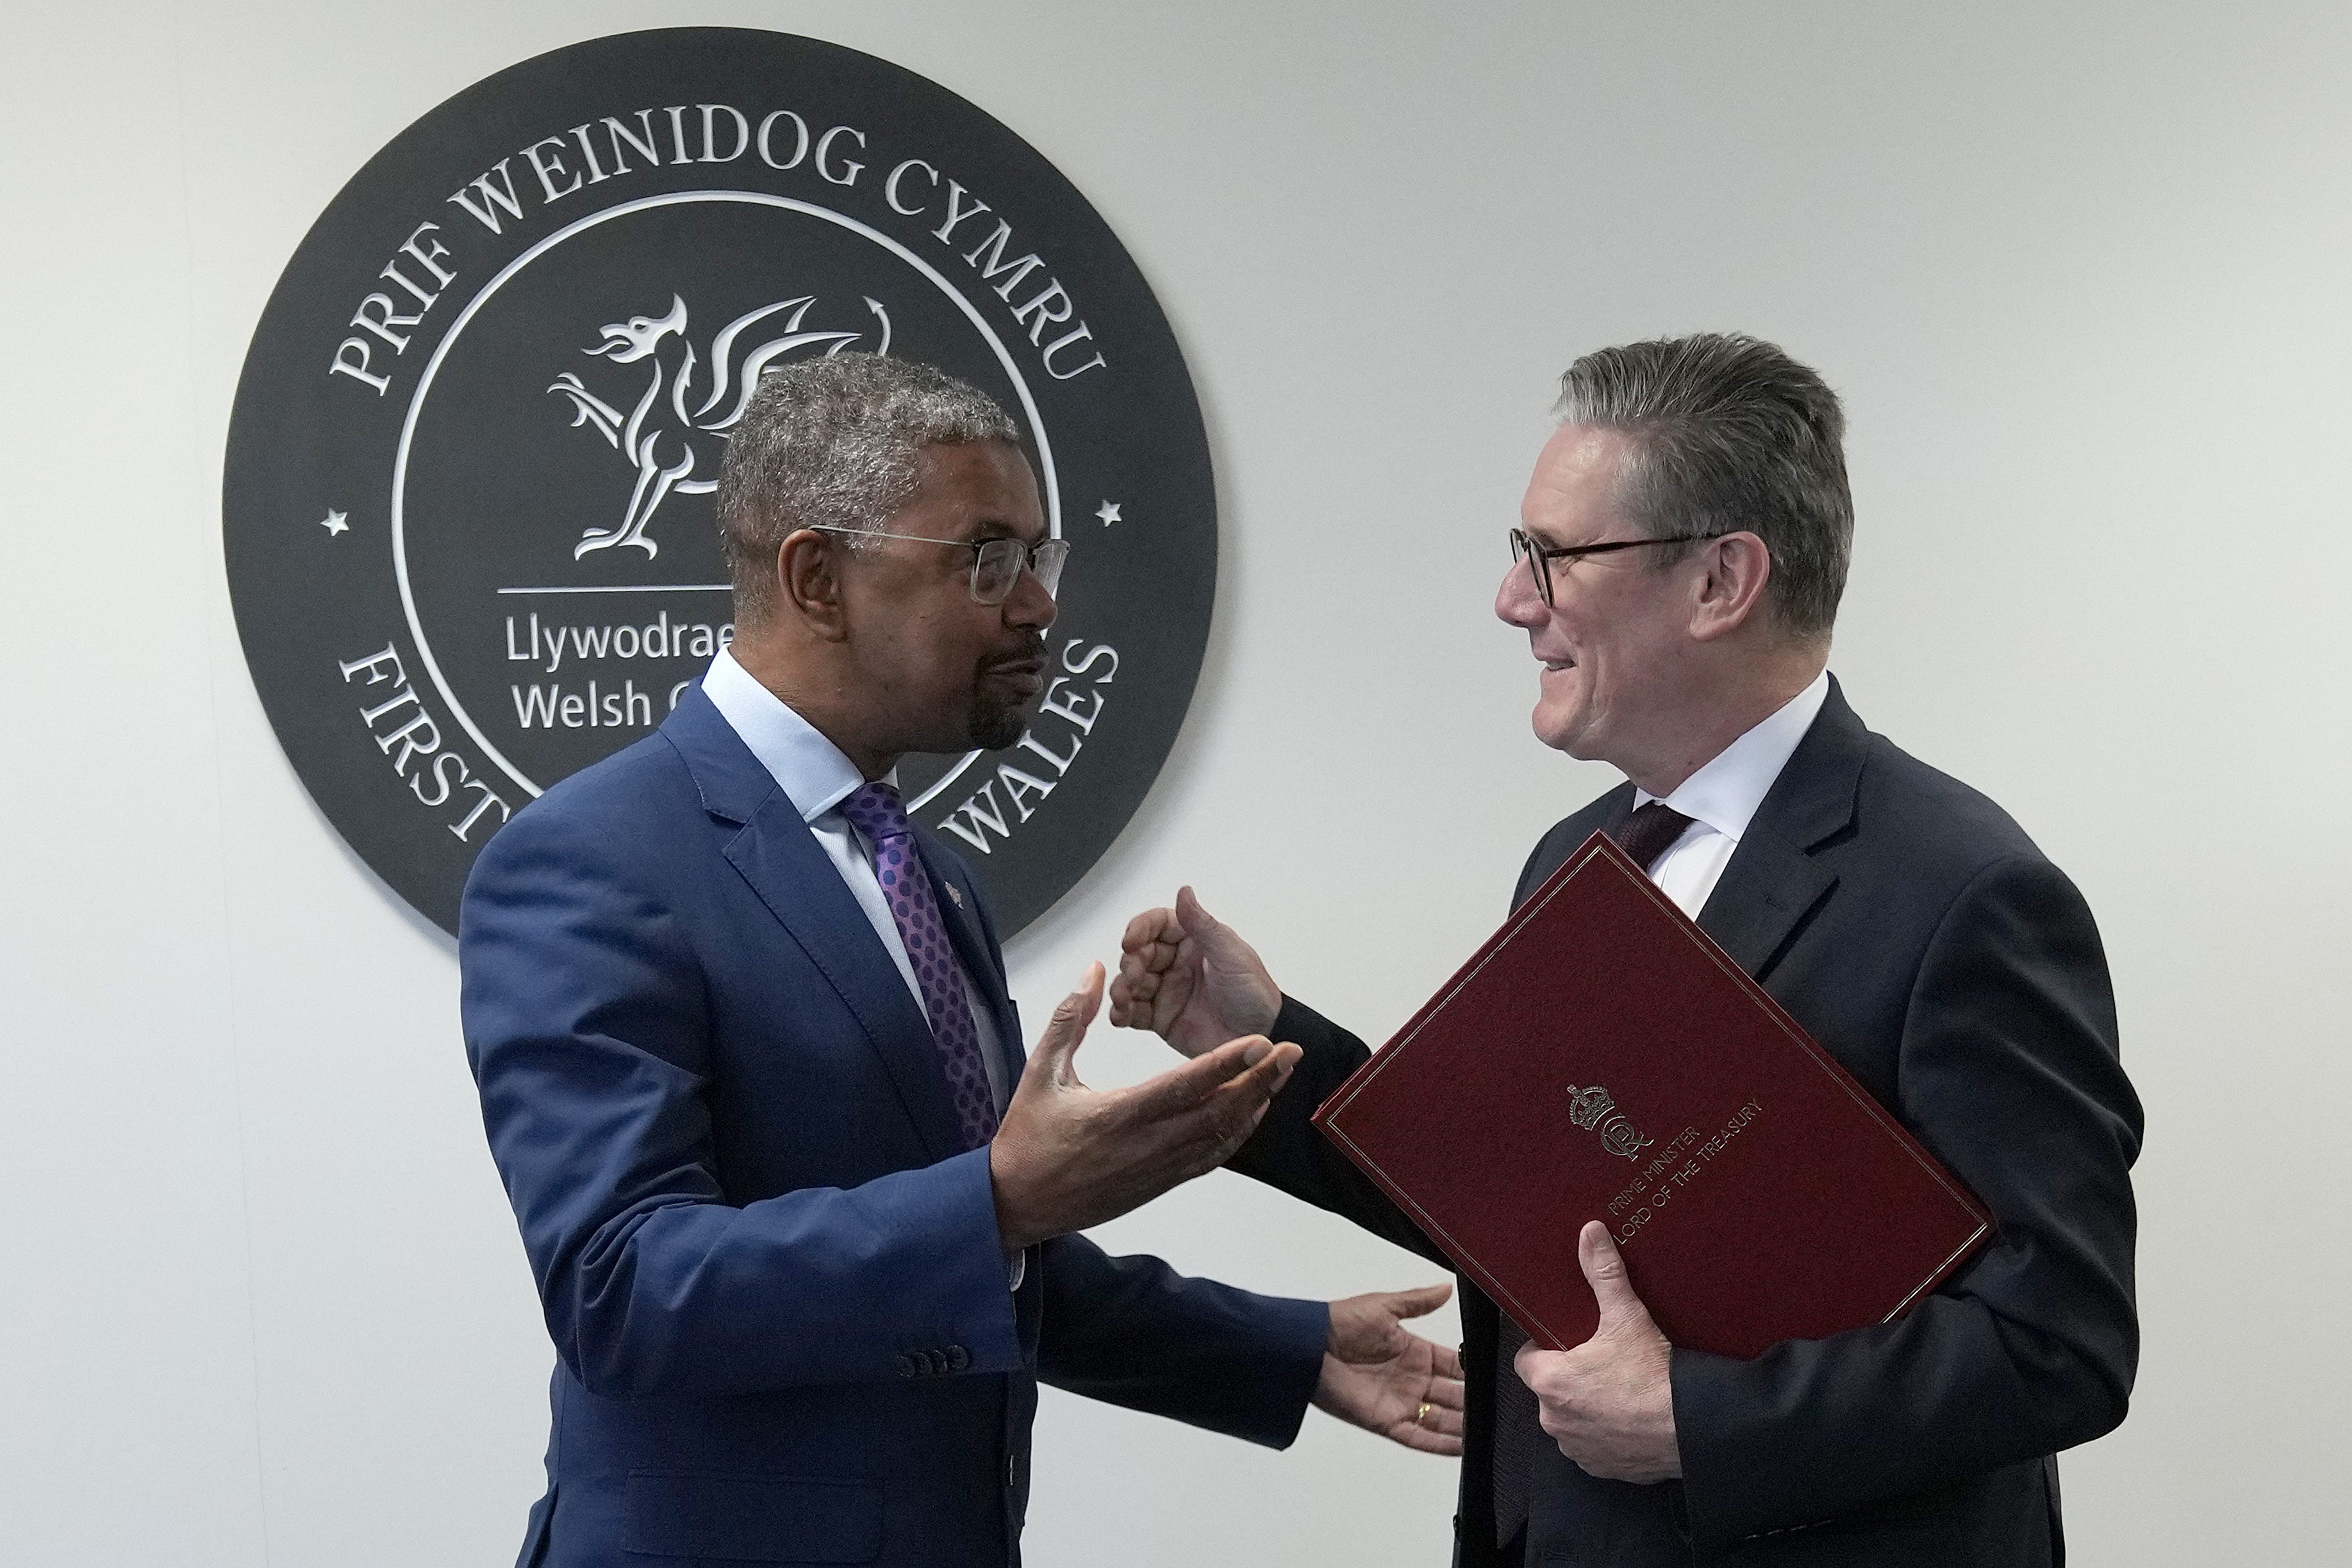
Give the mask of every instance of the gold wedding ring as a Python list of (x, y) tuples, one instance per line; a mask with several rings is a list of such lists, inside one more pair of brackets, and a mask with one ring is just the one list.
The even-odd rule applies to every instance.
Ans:
[(1419, 1404), (1414, 1417), (1414, 1425), (1424, 1425), (1428, 1416), (1433, 1406), (1431, 1402), (1423, 1401)]

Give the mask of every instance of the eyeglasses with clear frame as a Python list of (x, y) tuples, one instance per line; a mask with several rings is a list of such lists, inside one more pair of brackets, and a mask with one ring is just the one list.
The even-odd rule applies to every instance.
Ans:
[(998, 605), (1008, 598), (1024, 570), (1035, 576), (1050, 600), (1056, 595), (1058, 582), (1070, 550), (1069, 540), (1051, 538), (1032, 547), (1016, 538), (1000, 538), (982, 540), (957, 540), (904, 535), (880, 530), (820, 526), (814, 531), (852, 536), (905, 539), (971, 549), (974, 555), (968, 586), (972, 599), (982, 605)]
[(1696, 542), (1725, 537), (1721, 534), (1691, 534), (1607, 541), (1576, 546), (1554, 547), (1543, 546), (1517, 528), (1507, 530), (1514, 564), (1525, 561), (1542, 601), (1549, 607), (1554, 603), (1550, 565), (1556, 559), (1573, 559), (1648, 546)]

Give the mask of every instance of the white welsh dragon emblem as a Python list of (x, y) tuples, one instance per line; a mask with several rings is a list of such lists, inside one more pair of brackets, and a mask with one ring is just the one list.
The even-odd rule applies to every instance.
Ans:
[[(638, 476), (623, 518), (615, 528), (587, 528), (575, 548), (574, 558), (623, 544), (656, 555), (659, 544), (645, 533), (660, 504), (671, 494), (705, 494), (716, 489), (717, 448), (741, 416), (761, 375), (775, 361), (797, 350), (816, 349), (830, 356), (864, 339), (865, 332), (802, 329), (816, 300), (811, 295), (778, 301), (746, 313), (718, 330), (703, 354), (688, 337), (688, 307), (676, 294), (667, 314), (659, 318), (642, 316), (602, 326), (603, 341), (582, 351), (618, 365), (649, 361), (650, 376), (628, 413), (590, 392), (578, 375), (566, 371), (546, 390), (566, 395), (576, 409), (572, 427), (590, 426), (635, 467)], [(782, 312), (782, 333), (746, 349), (739, 346), (747, 330)], [(864, 301), (878, 322), (877, 354), (888, 351), (891, 328), (887, 310), (870, 296)], [(696, 478), (698, 457), (710, 458)]]

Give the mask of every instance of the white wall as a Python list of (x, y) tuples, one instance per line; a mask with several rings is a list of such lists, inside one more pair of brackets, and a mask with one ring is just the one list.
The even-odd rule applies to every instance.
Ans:
[[(341, 183), (407, 121), (480, 76), (552, 46), (633, 26), (722, 21), (812, 33), (884, 55), (973, 98), (1035, 144), (1099, 205), (1152, 279), (1193, 361), (1220, 462), (1227, 554), (1212, 660), (1184, 737), (1144, 812), (1097, 873), (1013, 949), (1016, 985), (1034, 1018), (1134, 909), (1192, 878), (1291, 986), (1378, 1039), (1493, 925), (1535, 834), (1612, 779), (1533, 742), (1525, 645), (1487, 612), (1552, 378), (1579, 350), (1655, 331), (1738, 326), (1783, 341), (1847, 395), (1861, 530), (1835, 666), (1872, 724), (2001, 799), (2084, 886), (2104, 923), (2151, 1141), (2139, 1171), (2146, 1360), (2130, 1422), (2065, 1462), (2069, 1529), (2081, 1563), (2333, 1562), (2352, 1522), (2347, 1440), (2344, 938), (2352, 747), (2344, 597), (2352, 222), (2352, 14), (2336, 5), (1416, 5), (746, 4), (15, 4), (0, 63), (0, 1559), (36, 1564), (470, 1564), (507, 1561), (537, 1481), (548, 1352), (463, 1071), (450, 945), (390, 898), (318, 818), (278, 752), (246, 677), (222, 581), (216, 494), (228, 405), (247, 339), (283, 262)], [(1055, 1396), (1042, 1416), (1032, 1558), (1042, 1565), (1442, 1562), (1451, 1471), (1322, 1420), (1279, 1457)], [(1333, 1294), (1425, 1280), (1429, 1267), (1223, 1175), (1108, 1228), (1110, 1241), (1270, 1290)], [(1156, 1046), (1103, 1032), (1081, 1060), (1103, 1082), (1154, 1069)]]

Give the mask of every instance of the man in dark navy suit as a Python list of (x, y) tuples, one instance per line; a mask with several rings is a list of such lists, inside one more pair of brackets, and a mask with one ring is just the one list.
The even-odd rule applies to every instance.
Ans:
[[(1999, 807), (1864, 728), (1825, 669), (1853, 528), (1837, 398), (1816, 374), (1769, 345), (1742, 336), (1707, 335), (1602, 350), (1564, 377), (1563, 423), (1537, 461), (1496, 612), (1527, 632), (1541, 671), (1535, 731), (1556, 749), (1615, 764), (1629, 780), (1548, 831), (1521, 872), (1515, 902), (1527, 898), (1592, 831), (1603, 830), (1988, 1205), (1998, 1234), (1954, 1279), (1899, 1320), (1734, 1361), (1671, 1346), (1648, 1317), (1601, 1223), (1583, 1228), (1580, 1260), (1603, 1310), (1594, 1338), (1566, 1353), (1541, 1352), (1465, 1283), (1466, 1441), (1455, 1561), (1465, 1568), (1528, 1564), (2051, 1564), (2063, 1560), (2054, 1453), (2107, 1432), (2123, 1418), (2137, 1360), (2130, 1167), (2141, 1136), (2140, 1107), (2118, 1064), (2115, 1012), (2100, 940), (2084, 899)], [(1233, 1165), (1435, 1259), (1427, 1237), (1307, 1124), (1312, 1109), (1367, 1057), (1362, 1042), (1281, 994), (1255, 952), (1184, 891), (1175, 906), (1136, 917), (1112, 997), (1113, 1020), (1156, 1030), (1187, 1053), (1250, 1031), (1305, 1046), (1303, 1062)]]
[(517, 1214), (556, 1351), (548, 1490), (531, 1516), (522, 1568), (614, 1568), (664, 1562), (852, 1563), (963, 1567), (1018, 1562), (1037, 1381), (1280, 1448), (1292, 1440), (1307, 1403), (1430, 1452), (1459, 1452), (1459, 1360), (1400, 1326), (1444, 1300), (1447, 1286), (1328, 1303), (1275, 1300), (1178, 1276), (1152, 1258), (1109, 1258), (1076, 1234), (1219, 1164), (1248, 1134), (1299, 1055), (1258, 1035), (1218, 1043), (1171, 1073), (1118, 1092), (1088, 1091), (1071, 1059), (1101, 997), (1101, 966), (1057, 1010), (1025, 1067), (996, 931), (967, 867), (908, 818), (892, 779), (900, 755), (1010, 745), (1038, 688), (1065, 544), (1047, 538), (1036, 485), (1010, 421), (983, 394), (919, 364), (846, 354), (772, 373), (732, 436), (719, 494), (739, 635), (656, 735), (550, 790), (490, 841), (469, 880), (460, 918), (464, 1022), (492, 1151)]

